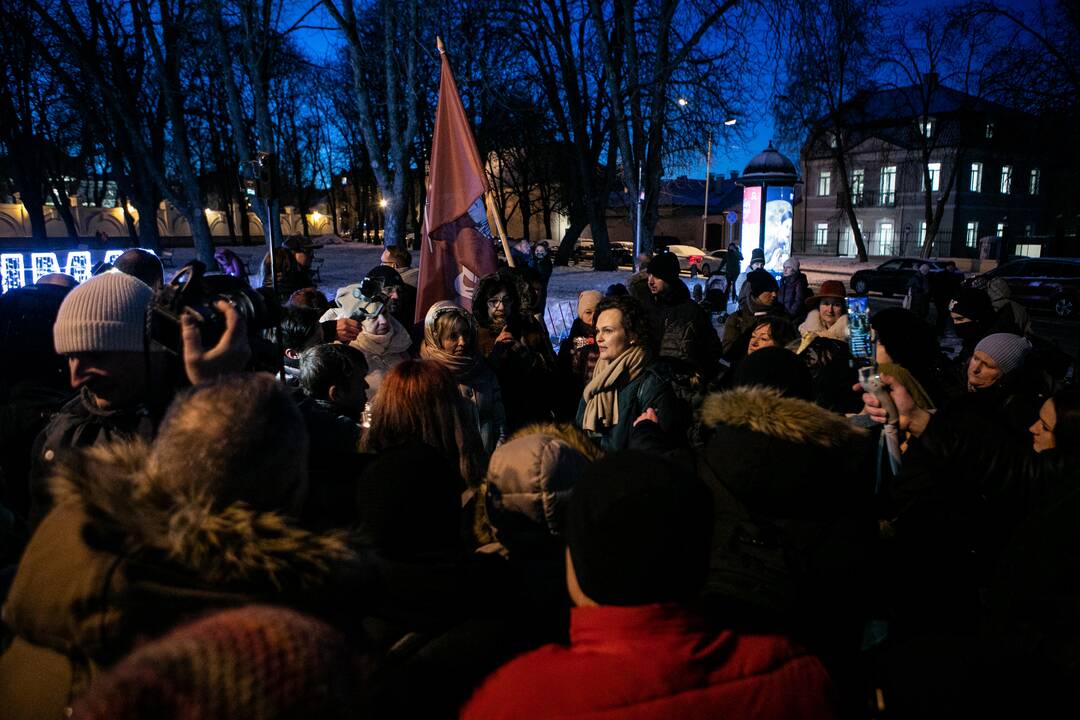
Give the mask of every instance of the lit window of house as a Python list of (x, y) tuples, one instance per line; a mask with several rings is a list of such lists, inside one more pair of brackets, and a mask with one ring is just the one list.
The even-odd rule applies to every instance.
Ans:
[(926, 238), (927, 228), (927, 223), (923, 220), (919, 225), (917, 236), (917, 243), (918, 247), (922, 247), (925, 242)]
[(974, 248), (977, 246), (978, 236), (978, 221), (968, 221), (966, 229), (966, 246), (970, 248)]
[(1003, 222), (999, 222), (996, 226), (995, 236), (998, 238), (1002, 238), (1005, 236), (1006, 228), (1006, 224)]
[(852, 198), (855, 205), (862, 205), (865, 185), (865, 170), (860, 168), (852, 171), (850, 181)]
[(1041, 173), (1039, 168), (1033, 168), (1030, 173), (1029, 182), (1029, 195), (1039, 195), (1040, 177)]
[(819, 175), (818, 190), (818, 196), (828, 196), (830, 193), (830, 189), (831, 171), (821, 171)]
[(1004, 165), (1001, 170), (1000, 189), (1001, 194), (1008, 194), (1011, 192), (1012, 170), (1012, 166)]
[(894, 226), (892, 222), (886, 221), (880, 223), (878, 229), (879, 233), (879, 253), (882, 255), (889, 255), (893, 254), (894, 236)]
[(888, 166), (882, 168), (880, 182), (880, 204), (883, 206), (890, 206), (895, 204), (896, 180), (896, 176), (897, 170), (896, 166)]
[(969, 187), (971, 192), (981, 192), (982, 179), (983, 173), (983, 164), (979, 162), (974, 162), (971, 164), (970, 177), (970, 183)]
[[(940, 191), (941, 165), (940, 161), (928, 163), (927, 169), (930, 177), (931, 190), (934, 192)], [(924, 174), (922, 178), (922, 183), (921, 190), (925, 192), (926, 188), (926, 178)]]
[(994, 123), (986, 123), (985, 133), (986, 139), (993, 139), (994, 135), (995, 128)]
[(918, 121), (919, 133), (928, 139), (932, 138), (935, 123), (933, 118), (923, 118)]
[(827, 245), (828, 241), (828, 223), (818, 223), (815, 227), (815, 244), (819, 246)]

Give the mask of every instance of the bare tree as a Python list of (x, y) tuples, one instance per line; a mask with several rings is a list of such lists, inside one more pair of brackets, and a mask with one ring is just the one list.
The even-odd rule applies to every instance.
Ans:
[(1001, 37), (968, 13), (924, 10), (901, 24), (892, 44), (892, 50), (880, 58), (882, 70), (892, 75), (892, 85), (909, 117), (918, 119), (915, 124), (906, 128), (913, 164), (920, 168), (920, 183), (926, 230), (920, 250), (922, 257), (930, 257), (943, 218), (966, 158), (970, 114), (984, 104), (983, 98), (995, 93), (1003, 80), (1001, 54), (1008, 46)]
[(794, 0), (787, 6), (788, 14), (780, 16), (780, 25), (799, 29), (788, 35), (789, 43), (783, 65), (784, 91), (774, 99), (773, 110), (778, 138), (788, 146), (803, 147), (805, 152), (821, 149), (830, 155), (837, 170), (842, 210), (848, 222), (860, 262), (868, 259), (865, 242), (856, 216), (851, 181), (852, 123), (858, 122), (858, 113), (852, 112), (849, 103), (861, 93), (874, 86), (877, 59), (882, 55), (876, 44), (885, 33), (880, 3), (858, 0)]
[[(589, 0), (591, 18), (596, 30), (596, 43), (605, 68), (605, 87), (610, 104), (612, 125), (623, 169), (622, 180), (632, 198), (643, 192), (645, 197), (641, 250), (652, 250), (652, 230), (659, 217), (659, 197), (669, 127), (681, 119), (679, 99), (688, 87), (720, 86), (726, 79), (738, 76), (741, 69), (728, 50), (746, 35), (738, 30), (746, 16), (737, 10), (737, 0), (726, 0), (705, 4), (675, 0), (653, 0), (649, 2), (617, 0), (609, 5), (601, 0)], [(612, 266), (607, 248), (596, 244), (598, 266), (606, 268)], [(715, 93), (720, 116), (729, 116), (729, 96)]]
[(377, 0), (369, 13), (359, 19), (353, 0), (323, 0), (323, 4), (342, 32), (346, 41), (352, 73), (355, 108), (362, 136), (382, 199), (386, 201), (384, 236), (385, 245), (394, 245), (403, 243), (406, 192), (413, 141), (418, 128), (415, 98), (418, 90), (417, 57), (418, 35), (418, 13), (416, 0)]

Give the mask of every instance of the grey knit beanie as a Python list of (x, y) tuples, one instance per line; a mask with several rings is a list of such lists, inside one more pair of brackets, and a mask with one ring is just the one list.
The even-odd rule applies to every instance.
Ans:
[(135, 277), (119, 272), (109, 272), (91, 278), (71, 291), (61, 304), (54, 328), (54, 344), (56, 352), (60, 355), (85, 352), (144, 351), (145, 315), (154, 293), (151, 288)]
[(1018, 335), (1007, 333), (994, 333), (983, 338), (975, 347), (975, 352), (984, 352), (994, 360), (1004, 375), (1008, 375), (1021, 367), (1032, 346), (1028, 340)]

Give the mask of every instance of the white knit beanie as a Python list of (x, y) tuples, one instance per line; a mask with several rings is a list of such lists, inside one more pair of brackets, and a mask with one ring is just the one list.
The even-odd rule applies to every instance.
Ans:
[(135, 277), (119, 272), (108, 272), (91, 278), (71, 291), (62, 302), (54, 327), (54, 345), (57, 353), (62, 355), (82, 352), (143, 351), (147, 309), (153, 297), (153, 290)]

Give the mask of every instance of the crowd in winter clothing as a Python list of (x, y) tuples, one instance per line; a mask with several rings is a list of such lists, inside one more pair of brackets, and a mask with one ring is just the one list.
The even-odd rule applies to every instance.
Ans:
[[(588, 717), (913, 718), (999, 713), (1035, 716), (1070, 705), (1080, 686), (1080, 596), (1076, 588), (1080, 499), (1080, 391), (1068, 385), (1070, 359), (1033, 333), (1029, 316), (1000, 283), (982, 291), (917, 273), (903, 306), (873, 313), (874, 363), (887, 395), (863, 392), (850, 348), (846, 287), (833, 279), (813, 288), (794, 257), (775, 278), (755, 250), (745, 271), (731, 253), (720, 284), (695, 301), (671, 253), (648, 255), (626, 285), (581, 292), (569, 336), (555, 341), (543, 320), (552, 259), (546, 244), (513, 246), (515, 264), (481, 279), (468, 303), (438, 302), (416, 314), (415, 268), (407, 250), (387, 247), (377, 268), (328, 296), (317, 286), (316, 244), (293, 238), (264, 261), (264, 289), (247, 289), (275, 318), (264, 324), (231, 303), (217, 300), (218, 326), (188, 310), (173, 320), (174, 348), (160, 329), (164, 274), (152, 256), (134, 251), (82, 284), (58, 274), (0, 296), (0, 602), (0, 718)], [(219, 272), (246, 283), (242, 262), (222, 251)], [(942, 352), (941, 333), (960, 339), (955, 357)]]

